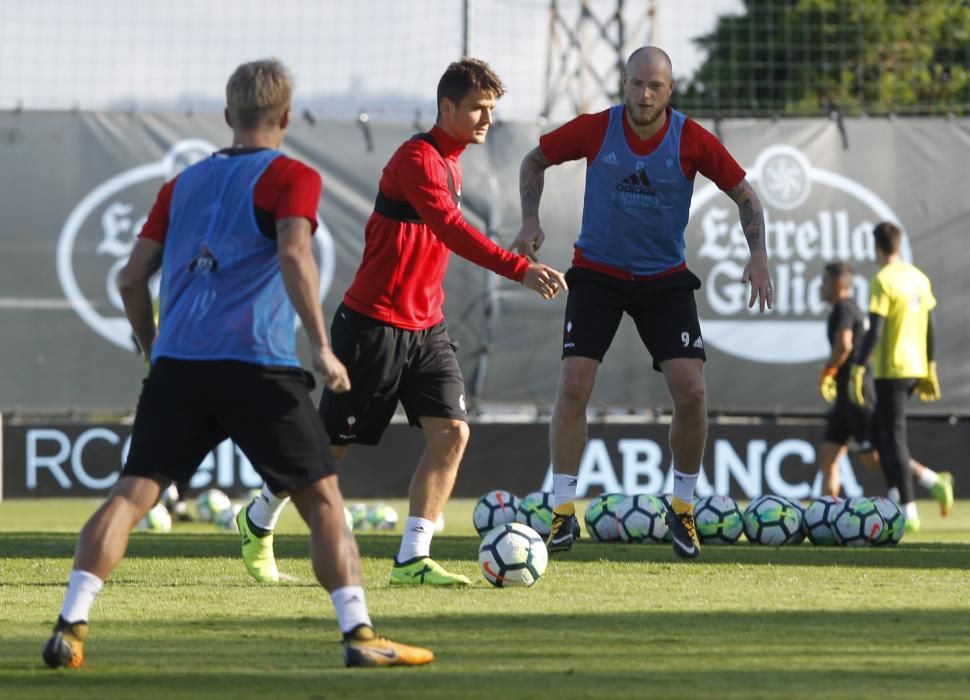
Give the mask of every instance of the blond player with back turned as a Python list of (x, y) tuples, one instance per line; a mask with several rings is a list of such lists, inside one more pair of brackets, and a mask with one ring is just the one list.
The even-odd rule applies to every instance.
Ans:
[[(315, 170), (278, 152), (289, 122), (293, 83), (282, 63), (270, 60), (240, 65), (228, 81), (226, 119), (233, 132), (233, 145), (190, 167), (163, 187), (118, 281), (127, 316), (151, 367), (139, 398), (128, 457), (117, 485), (80, 533), (68, 587), (54, 633), (43, 648), (43, 659), (51, 668), (83, 666), (90, 608), (105, 579), (124, 557), (131, 529), (156, 504), (164, 487), (174, 481), (188, 481), (206, 454), (227, 437), (233, 439), (272, 487), (288, 491), (311, 532), (311, 559), (318, 582), (329, 592), (342, 636), (346, 666), (420, 665), (434, 660), (431, 650), (396, 643), (375, 634), (365, 602), (358, 548), (344, 521), (343, 502), (326, 433), (310, 397), (314, 377), (301, 369), (295, 346), (295, 317), (299, 316), (309, 340), (313, 367), (330, 391), (346, 392), (350, 386), (347, 370), (330, 348), (319, 300), (319, 273), (310, 248), (322, 182)], [(161, 268), (162, 327), (155, 326), (148, 281)]]

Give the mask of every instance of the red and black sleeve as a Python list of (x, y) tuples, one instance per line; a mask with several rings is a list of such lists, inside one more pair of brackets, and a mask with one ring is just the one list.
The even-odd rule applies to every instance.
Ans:
[(395, 179), (400, 185), (405, 199), (411, 204), (434, 235), (452, 251), (478, 265), (515, 281), (521, 281), (529, 264), (526, 258), (505, 250), (494, 243), (467, 222), (453, 198), (449, 187), (445, 161), (432, 146), (421, 141), (414, 141), (405, 146), (406, 150), (397, 161)]

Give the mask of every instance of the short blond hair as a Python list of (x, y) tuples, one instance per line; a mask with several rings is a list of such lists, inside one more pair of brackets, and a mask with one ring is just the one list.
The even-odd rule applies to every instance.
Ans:
[(290, 106), (294, 88), (292, 77), (284, 65), (278, 59), (266, 59), (242, 64), (234, 71), (226, 86), (227, 109), (234, 128), (245, 130), (250, 130), (272, 125), (278, 121)]

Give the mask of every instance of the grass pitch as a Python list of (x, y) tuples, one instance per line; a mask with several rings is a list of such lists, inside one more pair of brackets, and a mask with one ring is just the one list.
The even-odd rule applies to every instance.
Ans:
[[(177, 524), (172, 534), (133, 534), (128, 554), (94, 604), (86, 668), (76, 672), (47, 670), (39, 655), (61, 604), (77, 530), (99, 502), (86, 500), (0, 502), (0, 698), (342, 698), (635, 698), (970, 698), (970, 502), (958, 503), (948, 520), (938, 518), (935, 503), (920, 503), (924, 531), (891, 548), (706, 546), (697, 562), (678, 562), (668, 546), (580, 543), (569, 553), (553, 559), (543, 579), (531, 590), (492, 589), (479, 574), (470, 500), (450, 503), (445, 530), (434, 539), (433, 552), (445, 565), (468, 574), (474, 585), (466, 590), (393, 589), (385, 582), (398, 533), (359, 535), (369, 605), (378, 628), (390, 637), (432, 647), (438, 658), (432, 666), (416, 669), (344, 670), (332, 608), (313, 580), (307, 556), (307, 533), (291, 507), (285, 514), (276, 537), (280, 567), (299, 581), (274, 587), (252, 583), (238, 558), (237, 536), (200, 524)], [(404, 514), (403, 502), (390, 502)]]

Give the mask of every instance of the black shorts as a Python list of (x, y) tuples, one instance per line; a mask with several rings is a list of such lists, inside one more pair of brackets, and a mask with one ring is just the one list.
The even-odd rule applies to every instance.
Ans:
[(325, 389), (318, 409), (333, 445), (355, 444), (377, 445), (400, 401), (412, 426), (420, 426), (420, 417), (428, 417), (466, 420), (464, 384), (455, 352), (458, 347), (450, 338), (443, 323), (418, 331), (408, 331), (378, 321), (341, 305), (335, 313), (331, 328), (331, 340), (334, 352), (349, 370), (351, 390), (339, 395)]
[(573, 267), (566, 273), (569, 288), (563, 333), (563, 358), (574, 356), (587, 357), (601, 362), (610, 346), (625, 312), (633, 318), (640, 337), (653, 359), (654, 370), (660, 371), (660, 362), (676, 358), (693, 358), (707, 360), (693, 292), (700, 288), (700, 280), (689, 270), (646, 281), (622, 280), (590, 269)]
[(875, 399), (874, 390), (868, 388), (863, 390), (866, 397), (866, 405), (861, 407), (850, 402), (844, 393), (840, 393), (835, 403), (828, 413), (824, 434), (824, 441), (842, 445), (851, 445), (852, 451), (858, 453), (870, 452), (876, 449), (875, 434), (875, 420), (873, 407)]
[(156, 361), (144, 382), (136, 413), (130, 449), (122, 474), (148, 477), (163, 481), (187, 482), (208, 452), (228, 437), (234, 441), (274, 492), (286, 491), (304, 486), (334, 473), (334, 463), (328, 439), (309, 393), (315, 384), (312, 375), (298, 368), (266, 367), (251, 363), (232, 361), (190, 361), (162, 358)]

